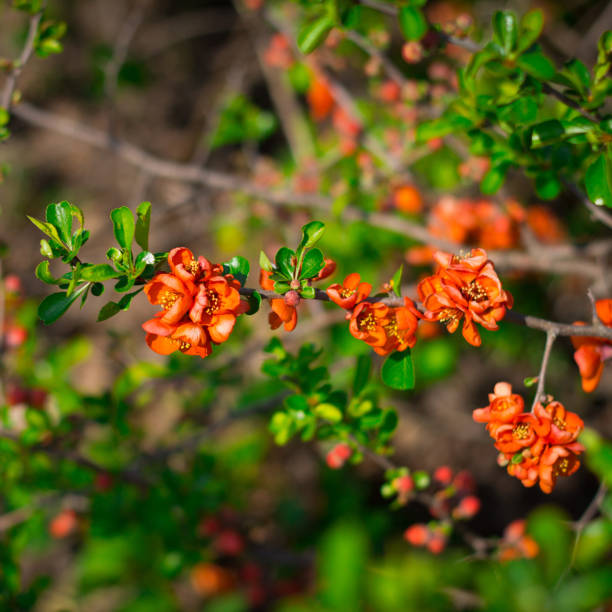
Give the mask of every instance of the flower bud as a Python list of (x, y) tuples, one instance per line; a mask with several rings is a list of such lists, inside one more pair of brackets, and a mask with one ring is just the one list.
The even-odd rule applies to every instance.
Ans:
[(442, 485), (447, 486), (451, 483), (453, 474), (451, 468), (448, 466), (440, 466), (434, 471), (433, 478)]
[(430, 530), (423, 524), (415, 524), (406, 529), (404, 533), (404, 538), (413, 546), (424, 546), (428, 541), (430, 537)]
[(299, 294), (295, 290), (291, 290), (284, 294), (284, 300), (286, 305), (293, 307), (297, 307), (299, 304), (301, 299)]

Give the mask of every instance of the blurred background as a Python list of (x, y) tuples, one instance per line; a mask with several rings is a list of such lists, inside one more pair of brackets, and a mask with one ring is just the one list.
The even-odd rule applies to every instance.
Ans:
[[(301, 225), (316, 218), (328, 225), (319, 248), (338, 263), (333, 283), (356, 270), (377, 289), (403, 264), (407, 296), (432, 268), (418, 259), (420, 243), (389, 223), (387, 229), (367, 221), (367, 212), (416, 223), (451, 241), (458, 223), (457, 243), (490, 243), (490, 249), (526, 249), (515, 207), (528, 212), (528, 234), (547, 244), (604, 240), (606, 232), (567, 191), (550, 203), (540, 199), (524, 176), (512, 173), (498, 195), (483, 199), (478, 186), (483, 164), (454, 140), (414, 145), (414, 124), (440, 113), (455, 88), (454, 72), (467, 58), (458, 46), (413, 65), (402, 58), (402, 42), (379, 11), (368, 12), (359, 26), (377, 44), (377, 35), (413, 92), (398, 110), (387, 82), (362, 49), (349, 40), (332, 41), (306, 62), (278, 31), (292, 31), (301, 3), (216, 2), (155, 0), (49, 1), (47, 17), (67, 23), (61, 54), (32, 59), (21, 76), (11, 138), (0, 146), (2, 272), (22, 284), (14, 316), (28, 339), (5, 359), (6, 389), (38, 389), (74, 426), (73, 447), (108, 467), (145, 469), (139, 456), (176, 443), (192, 433), (208, 430), (191, 449), (156, 459), (154, 471), (163, 483), (143, 495), (136, 485), (93, 474), (83, 465), (66, 466), (59, 459), (6, 477), (15, 485), (4, 501), (5, 513), (34, 503), (36, 508), (26, 525), (4, 531), (21, 573), (21, 588), (32, 587), (31, 602), (18, 604), (40, 612), (135, 610), (361, 609), (353, 576), (359, 576), (368, 559), (397, 559), (395, 569), (427, 581), (434, 571), (430, 556), (413, 557), (401, 534), (411, 523), (428, 520), (427, 510), (415, 502), (392, 512), (380, 495), (381, 469), (370, 461), (334, 471), (325, 466), (326, 445), (296, 439), (277, 447), (266, 423), (282, 402), (277, 383), (260, 371), (272, 333), (292, 352), (307, 341), (324, 350), (319, 361), (330, 369), (330, 383), (341, 390), (351, 384), (357, 357), (371, 352), (349, 334), (341, 312), (320, 303), (302, 303), (295, 332), (269, 331), (266, 304), (255, 317), (242, 317), (230, 341), (203, 362), (181, 356), (166, 360), (148, 350), (140, 325), (155, 309), (140, 295), (129, 310), (101, 324), (95, 321), (105, 296), (71, 308), (58, 323), (45, 327), (35, 321), (35, 307), (47, 288), (34, 277), (41, 237), (25, 216), (42, 217), (46, 204), (67, 199), (82, 208), (91, 237), (83, 252), (91, 262), (103, 262), (112, 239), (110, 209), (152, 201), (150, 248), (161, 252), (183, 245), (215, 262), (240, 254), (252, 263), (248, 286), (257, 286), (259, 249), (272, 256), (280, 245), (297, 245)], [(440, 327), (427, 327), (414, 350), (417, 384), (412, 392), (395, 392), (381, 385), (375, 354), (371, 385), (399, 415), (393, 458), (398, 464), (429, 471), (443, 465), (472, 473), (483, 506), (469, 528), (483, 537), (496, 536), (511, 522), (546, 504), (556, 504), (575, 520), (596, 493), (599, 481), (585, 466), (546, 497), (538, 488), (526, 489), (496, 464), (496, 453), (486, 432), (470, 416), (500, 379), (510, 382), (531, 401), (522, 381), (538, 373), (545, 338), (543, 333), (504, 322), (498, 332), (485, 332), (478, 350)], [(520, 312), (559, 321), (590, 320), (589, 286), (609, 297), (610, 275), (558, 274), (501, 266), (498, 272)], [(612, 2), (585, 0), (559, 3), (518, 1), (505, 4), (520, 13), (536, 6), (545, 11), (544, 49), (555, 59), (573, 55), (592, 65), (599, 35), (612, 24)], [(612, 377), (608, 366), (595, 392), (583, 393), (569, 338), (559, 338), (552, 353), (546, 387), (603, 436), (610, 437)], [(217, 172), (233, 181), (229, 189), (210, 180), (182, 181), (130, 162), (104, 140), (99, 147), (85, 143), (89, 129), (157, 157)], [(314, 91), (323, 65), (361, 110), (376, 144), (352, 147), (351, 131)], [(498, 2), (427, 2), (426, 13), (437, 24), (469, 16), (475, 37), (484, 37)], [(17, 57), (27, 33), (28, 17), (4, 3), (0, 9), (0, 57)], [(322, 609), (306, 602), (317, 585), (344, 583), (344, 595), (329, 595)], [(50, 521), (67, 509), (78, 513), (78, 526), (49, 538)], [(236, 188), (242, 180), (257, 189), (302, 195), (286, 205)], [(56, 477), (67, 486), (65, 495), (40, 504), (41, 490), (58, 487)], [(347, 204), (364, 213), (363, 220), (339, 216)], [(396, 609), (382, 595), (366, 609)], [(451, 609), (433, 597), (417, 609)], [(476, 232), (478, 214), (493, 220)], [(450, 562), (451, 575), (470, 571)], [(81, 484), (94, 492), (89, 497), (77, 491)], [(604, 271), (609, 249), (598, 256)], [(308, 205), (322, 195), (323, 205)]]

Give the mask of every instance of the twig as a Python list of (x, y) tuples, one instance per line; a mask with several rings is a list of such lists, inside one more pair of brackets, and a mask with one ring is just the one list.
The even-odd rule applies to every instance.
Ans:
[(40, 10), (30, 17), (28, 33), (24, 46), (19, 58), (13, 62), (12, 68), (6, 78), (6, 82), (0, 100), (0, 106), (8, 111), (11, 107), (13, 94), (17, 84), (18, 79), (23, 69), (31, 57), (34, 50), (34, 44), (38, 30), (46, 5), (46, 0), (42, 4)]
[(543, 355), (535, 394), (532, 406), (532, 413), (537, 404), (541, 401), (545, 387), (545, 378), (551, 351), (558, 333), (550, 328), (546, 333), (546, 341)]
[[(159, 158), (129, 143), (113, 139), (104, 132), (64, 117), (39, 109), (28, 103), (22, 102), (14, 108), (13, 113), (24, 121), (64, 135), (97, 148), (110, 151), (125, 161), (157, 177), (197, 184), (225, 191), (240, 192), (263, 199), (276, 206), (301, 206), (331, 213), (334, 201), (325, 195), (313, 193), (298, 193), (294, 191), (265, 189), (244, 178), (219, 171), (203, 168), (196, 164), (185, 164)], [(499, 269), (510, 269), (539, 271), (548, 273), (573, 274), (589, 278), (599, 279), (603, 275), (601, 266), (591, 261), (582, 261), (569, 247), (549, 247), (534, 257), (522, 251), (493, 251), (488, 254)], [(362, 221), (389, 231), (411, 237), (419, 241), (445, 251), (453, 252), (470, 248), (432, 235), (425, 227), (397, 216), (378, 212), (369, 213), (349, 206), (344, 209), (342, 216), (347, 221)]]

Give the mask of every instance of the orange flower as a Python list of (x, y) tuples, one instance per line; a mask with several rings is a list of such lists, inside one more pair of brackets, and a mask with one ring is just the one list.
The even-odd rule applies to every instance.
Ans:
[(521, 395), (516, 394), (512, 394), (512, 386), (506, 382), (500, 382), (495, 385), (493, 394), (489, 394), (489, 405), (483, 408), (477, 409), (473, 411), (473, 419), (478, 422), (485, 423), (497, 422), (504, 423), (511, 423), (517, 416), (523, 412), (524, 406), (524, 401)]
[(350, 273), (344, 280), (342, 285), (336, 283), (331, 285), (327, 290), (327, 294), (334, 303), (345, 309), (349, 310), (369, 296), (372, 289), (371, 284), (364, 282), (360, 282), (360, 275), (357, 273)]
[(376, 349), (385, 347), (387, 340), (387, 333), (385, 326), (391, 323), (390, 312), (390, 308), (381, 302), (369, 303), (371, 302), (360, 302), (354, 309), (350, 318), (349, 329), (350, 333), (356, 338), (365, 342)]
[(535, 415), (542, 421), (547, 421), (550, 423), (548, 432), (546, 438), (546, 442), (553, 445), (562, 445), (569, 444), (576, 441), (584, 426), (582, 419), (576, 414), (566, 410), (564, 406), (558, 401), (554, 401), (545, 406), (538, 402), (534, 408)]
[[(287, 304), (284, 298), (275, 298), (270, 301), (271, 311), (269, 315), (269, 324), (271, 329), (276, 329), (283, 325), (286, 331), (292, 331), (296, 327), (298, 318), (297, 315), (297, 309), (293, 306)], [(274, 282), (269, 278), (272, 273), (265, 270), (261, 270), (260, 275), (260, 286), (265, 290), (274, 290)]]
[[(570, 337), (576, 351), (574, 353), (574, 359), (578, 366), (582, 381), (582, 387), (585, 392), (592, 392), (598, 385), (602, 375), (604, 366), (604, 361), (612, 356), (612, 342), (598, 338), (582, 336)], [(599, 300), (595, 303), (597, 314), (605, 326), (612, 327), (612, 299)], [(574, 325), (584, 325), (584, 322), (575, 322)]]
[(194, 304), (189, 313), (190, 319), (195, 323), (206, 327), (212, 341), (217, 344), (221, 343), (227, 340), (233, 330), (237, 316), (248, 309), (248, 304), (240, 299), (240, 295), (238, 291), (240, 284), (234, 279), (221, 276), (214, 276), (207, 281), (198, 285), (198, 292), (195, 297)]
[(180, 279), (173, 275), (163, 273), (157, 275), (145, 285), (144, 291), (151, 304), (162, 306), (163, 312), (158, 315), (162, 324), (169, 325), (175, 324), (182, 319), (185, 314), (189, 311), (193, 303), (193, 298), (192, 293), (189, 289)]
[(393, 202), (396, 208), (402, 212), (414, 214), (418, 213), (422, 210), (423, 206), (422, 198), (418, 189), (412, 185), (405, 185), (397, 188), (393, 195)]
[(569, 476), (576, 472), (580, 465), (577, 454), (583, 451), (584, 447), (577, 443), (563, 446), (551, 446), (544, 452), (540, 460), (539, 467), (540, 489), (546, 493), (550, 493), (554, 487), (558, 476)]
[(179, 325), (167, 336), (151, 333), (147, 333), (146, 340), (147, 344), (153, 351), (163, 355), (168, 355), (178, 350), (183, 353), (189, 355), (199, 356), (203, 358), (208, 356), (212, 351), (210, 338), (205, 328), (188, 320)]
[(318, 121), (325, 119), (330, 113), (334, 107), (335, 102), (327, 82), (323, 77), (312, 76), (306, 97), (310, 110), (311, 116)]
[(512, 307), (512, 296), (504, 290), (491, 262), (487, 258), (486, 252), (482, 249), (473, 249), (469, 257), (462, 258), (439, 251), (434, 254), (434, 259), (440, 266), (435, 275), (426, 278), (420, 282), (417, 288), (418, 294), (426, 309), (425, 317), (429, 320), (438, 320), (447, 326), (447, 330), (452, 333), (458, 328), (460, 320), (464, 317), (463, 336), (471, 344), (477, 346), (481, 345), (481, 338), (473, 322), (479, 323), (487, 329), (493, 330), (498, 329), (497, 322), (503, 318), (507, 308)]
[(537, 482), (539, 477), (540, 457), (526, 456), (530, 453), (526, 453), (521, 456), (521, 461), (517, 463), (512, 462), (513, 456), (511, 455), (506, 455), (506, 460), (511, 462), (508, 465), (507, 470), (508, 474), (517, 478), (518, 478), (525, 487), (533, 487)]
[(423, 317), (409, 298), (404, 297), (404, 306), (390, 309), (387, 323), (383, 326), (388, 339), (383, 347), (374, 347), (375, 352), (381, 355), (387, 355), (395, 351), (403, 351), (408, 347), (412, 348), (416, 342), (416, 333), (419, 319)]
[(530, 447), (530, 451), (533, 456), (539, 456), (544, 448), (544, 436), (548, 433), (550, 426), (549, 420), (540, 421), (533, 414), (527, 413), (519, 414), (511, 423), (503, 423), (496, 427), (491, 428), (490, 432), (496, 441), (495, 446), (498, 450), (504, 453), (514, 453)]
[(205, 257), (201, 256), (196, 260), (192, 252), (188, 249), (184, 247), (179, 247), (169, 251), (168, 260), (172, 275), (177, 277), (189, 288), (195, 292), (195, 282), (206, 280), (213, 274), (217, 275), (222, 274), (222, 266), (218, 264), (213, 265)]

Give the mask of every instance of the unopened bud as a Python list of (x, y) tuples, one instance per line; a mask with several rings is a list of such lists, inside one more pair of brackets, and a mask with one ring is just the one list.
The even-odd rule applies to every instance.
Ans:
[(295, 307), (299, 305), (301, 298), (297, 291), (293, 290), (289, 290), (284, 296), (284, 301), (288, 306)]

